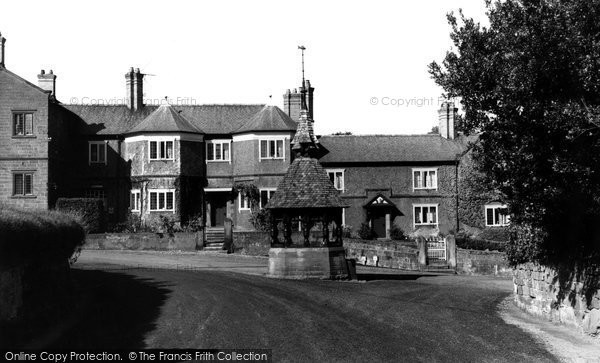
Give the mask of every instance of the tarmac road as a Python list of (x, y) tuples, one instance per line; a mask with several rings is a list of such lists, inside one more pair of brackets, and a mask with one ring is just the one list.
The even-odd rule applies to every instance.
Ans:
[[(219, 270), (219, 267), (193, 270), (127, 268), (110, 263), (85, 251), (72, 273), (79, 287), (79, 303), (75, 309), (77, 316), (49, 346), (56, 348), (73, 349), (94, 348), (98, 349), (185, 348), (272, 348), (274, 361), (294, 361), (317, 362), (325, 361), (464, 362), (534, 362), (557, 361), (540, 343), (516, 326), (505, 323), (498, 313), (498, 306), (510, 293), (510, 282), (506, 280), (453, 276), (440, 276), (396, 273), (390, 274), (362, 273), (363, 282), (305, 281), (287, 281), (246, 274)], [(266, 260), (242, 259), (237, 265), (249, 267), (252, 273), (261, 263), (264, 269)]]

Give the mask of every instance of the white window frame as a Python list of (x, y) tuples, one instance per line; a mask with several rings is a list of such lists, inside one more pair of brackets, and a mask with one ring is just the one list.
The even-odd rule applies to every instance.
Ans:
[[(33, 196), (35, 195), (34, 190), (34, 177), (35, 171), (19, 171), (21, 170), (12, 172), (12, 197), (22, 197)], [(15, 180), (17, 175), (22, 175), (21, 185), (22, 189), (22, 193), (16, 193), (16, 185)], [(31, 188), (30, 193), (27, 193), (26, 186), (26, 180), (27, 176), (30, 176), (31, 184)]]
[[(345, 191), (345, 169), (326, 169), (326, 171), (328, 175), (330, 178), (331, 180), (330, 174), (334, 174), (334, 187), (342, 193)], [(341, 189), (336, 187), (335, 184), (335, 174), (337, 173), (341, 173), (341, 185), (342, 183)]]
[[(247, 196), (243, 196), (242, 193), (238, 193), (238, 207), (239, 211), (247, 211), (251, 210), (250, 206), (250, 202)], [(244, 201), (244, 203), (241, 202)]]
[(130, 205), (131, 211), (132, 212), (141, 212), (141, 190), (139, 189), (132, 189), (130, 192), (130, 201), (131, 203), (131, 198), (133, 195), (133, 205)]
[[(153, 212), (170, 212), (175, 213), (175, 207), (176, 203), (175, 196), (175, 189), (148, 189), (148, 211)], [(167, 193), (172, 193), (173, 197), (173, 202), (172, 209), (167, 209)], [(157, 193), (157, 209), (152, 209), (151, 197), (151, 193)], [(164, 208), (159, 208), (159, 198), (158, 194), (164, 194)]]
[[(417, 226), (436, 226), (436, 228), (439, 224), (439, 204), (423, 203), (419, 204), (413, 204), (413, 209), (412, 207), (413, 215), (413, 225), (416, 229)], [(423, 222), (417, 223), (416, 220), (416, 208), (421, 208), (421, 213), (423, 213), (423, 208), (426, 208), (424, 207), (428, 208), (435, 207), (436, 212), (435, 219), (435, 223)]]
[[(206, 140), (206, 156), (205, 158), (207, 163), (212, 162), (227, 162), (231, 163), (232, 147), (232, 140), (226, 139), (215, 139), (211, 140)], [(210, 146), (212, 149), (213, 157), (216, 157), (216, 146), (217, 144), (221, 145), (221, 159), (216, 159), (208, 160), (208, 150)], [(227, 160), (223, 158), (223, 144), (228, 144), (229, 151)]]
[[(262, 209), (264, 208), (262, 206), (263, 202), (262, 197), (262, 193), (263, 191), (267, 192), (268, 199), (270, 199), (271, 198), (273, 193), (278, 189), (274, 188), (261, 188), (263, 189), (259, 189), (259, 208)], [(268, 204), (268, 201), (267, 202)]]
[[(107, 165), (107, 141), (88, 141), (88, 159), (89, 165), (94, 164), (102, 164)], [(100, 151), (99, 153), (100, 147), (104, 147), (104, 161), (96, 160), (92, 160), (92, 145), (97, 145), (98, 149), (97, 150), (97, 157), (99, 160)]]
[[(413, 191), (418, 190), (438, 190), (438, 177), (439, 175), (438, 168), (413, 168), (412, 171), (411, 176), (413, 187)], [(434, 182), (435, 182), (433, 186), (426, 186), (426, 179), (423, 175), (430, 172), (435, 172), (435, 177)], [(415, 173), (419, 173), (421, 182), (423, 186), (417, 186), (415, 183)]]
[[(30, 137), (35, 136), (34, 127), (35, 122), (34, 115), (35, 111), (28, 111), (22, 110), (24, 111), (13, 111), (12, 126), (12, 137)], [(17, 119), (21, 114), (23, 118), (22, 133), (17, 133)], [(28, 132), (27, 123), (27, 116), (31, 114), (31, 132)]]
[[(505, 221), (503, 222), (498, 223), (496, 219), (496, 209), (506, 209), (508, 208), (506, 204), (486, 204), (484, 210), (484, 215), (485, 223), (486, 227), (504, 227), (509, 225), (510, 223), (510, 215), (506, 213)], [(492, 224), (488, 224), (488, 220), (487, 215), (488, 209), (491, 209), (493, 212), (492, 216), (493, 222)]]
[[(286, 137), (271, 137), (269, 138), (260, 138), (258, 146), (259, 148), (259, 161), (266, 160), (285, 160), (286, 154)], [(282, 156), (275, 156), (271, 157), (270, 154), (271, 146), (271, 142), (275, 142), (275, 149), (277, 149), (277, 142), (281, 141), (282, 145)], [(267, 155), (262, 155), (262, 143), (263, 141), (267, 143)]]
[[(151, 161), (173, 161), (175, 158), (175, 138), (170, 139), (151, 139), (147, 141), (148, 151), (148, 159)], [(167, 149), (166, 146), (168, 142), (172, 142), (172, 157), (170, 158), (166, 157), (162, 158), (160, 154), (161, 146), (160, 146), (163, 142), (165, 145), (165, 154)], [(152, 158), (151, 151), (151, 143), (156, 143), (157, 150), (156, 148), (157, 153), (156, 158)]]

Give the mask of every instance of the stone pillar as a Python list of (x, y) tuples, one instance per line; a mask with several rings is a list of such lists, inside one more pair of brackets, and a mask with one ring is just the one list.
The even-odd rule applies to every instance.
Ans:
[(385, 217), (386, 231), (386, 239), (391, 239), (390, 230), (391, 232), (391, 217), (390, 213), (386, 213)]
[(272, 247), (276, 247), (279, 243), (278, 234), (278, 224), (277, 220), (274, 215), (271, 220), (271, 227), (270, 225), (271, 231), (270, 229), (271, 235), (271, 245)]
[(448, 265), (452, 268), (456, 268), (457, 261), (456, 260), (456, 245), (455, 238), (453, 235), (449, 235), (446, 239), (446, 252)]
[(310, 215), (306, 214), (302, 216), (302, 227), (304, 239), (304, 247), (310, 247), (310, 230), (312, 226), (312, 224), (310, 220)]
[(212, 222), (210, 217), (211, 215), (211, 206), (210, 201), (207, 201), (206, 204), (206, 214), (205, 223), (206, 227), (210, 227), (212, 226), (211, 223)]
[[(324, 246), (328, 246), (330, 245), (329, 234), (329, 226), (330, 220), (329, 216), (326, 212), (323, 216), (322, 220), (323, 228), (323, 237), (322, 235), (323, 240), (323, 244)], [(334, 229), (334, 235), (335, 233), (335, 227)]]
[(420, 236), (419, 238), (418, 236), (419, 259), (419, 264), (421, 268), (423, 268), (427, 266), (427, 242), (424, 237)]
[(334, 219), (335, 221), (335, 226), (336, 224), (334, 235), (335, 233), (335, 245), (338, 246), (342, 246), (343, 244), (342, 236), (343, 232), (342, 221), (342, 214), (341, 212), (336, 214)]
[(233, 226), (233, 222), (230, 218), (226, 218), (224, 221), (224, 242), (223, 249), (233, 252), (233, 232), (232, 230)]
[(284, 229), (284, 243), (286, 247), (288, 247), (292, 245), (292, 237), (291, 239), (292, 232), (292, 228), (291, 224), (292, 220), (289, 214), (285, 214), (283, 219)]

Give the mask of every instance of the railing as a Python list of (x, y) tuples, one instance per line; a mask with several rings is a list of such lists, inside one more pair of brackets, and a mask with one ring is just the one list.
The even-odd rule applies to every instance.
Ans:
[(446, 250), (447, 252), (446, 244), (446, 240), (443, 238), (432, 237), (427, 239), (426, 244), (427, 242), (427, 257), (429, 261), (446, 261), (447, 257)]

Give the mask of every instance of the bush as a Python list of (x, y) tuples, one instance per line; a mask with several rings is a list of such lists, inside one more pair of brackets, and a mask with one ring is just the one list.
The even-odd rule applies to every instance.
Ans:
[(253, 209), (250, 218), (250, 220), (254, 228), (258, 231), (269, 231), (271, 222), (271, 214), (269, 210), (265, 209)]
[(199, 214), (194, 216), (190, 218), (185, 226), (183, 226), (184, 231), (189, 232), (196, 232), (200, 231), (204, 228), (203, 225), (203, 219), (202, 215)]
[(362, 223), (360, 228), (358, 232), (358, 236), (362, 239), (367, 240), (371, 240), (375, 238), (375, 233), (367, 223)]
[(87, 233), (93, 233), (104, 232), (105, 228), (103, 203), (101, 199), (85, 198), (58, 198), (56, 205), (56, 209), (71, 216), (79, 222)]
[(347, 225), (343, 225), (342, 228), (342, 238), (352, 238), (352, 227)]
[(392, 240), (406, 240), (406, 236), (403, 230), (400, 228), (394, 225), (390, 230), (390, 236)]
[(480, 239), (468, 238), (461, 237), (456, 239), (456, 246), (459, 248), (474, 250), (480, 250), (484, 251), (486, 250), (504, 252), (506, 249), (507, 243), (488, 241)]

